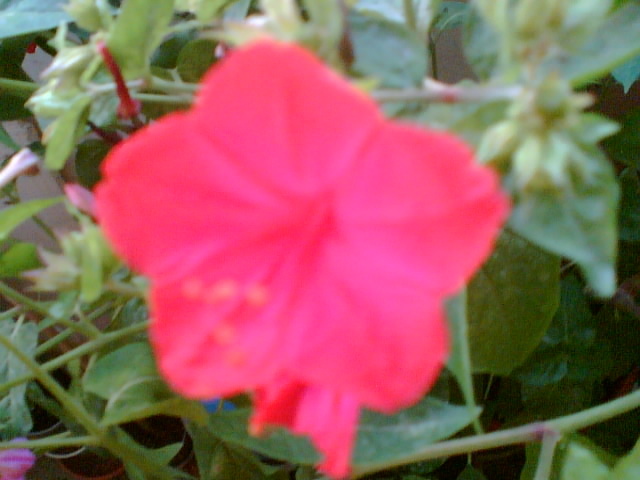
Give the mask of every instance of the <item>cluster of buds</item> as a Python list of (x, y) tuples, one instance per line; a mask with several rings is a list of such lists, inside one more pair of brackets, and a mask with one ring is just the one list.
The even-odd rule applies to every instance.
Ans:
[(91, 222), (81, 220), (81, 229), (67, 234), (59, 240), (63, 252), (59, 254), (40, 249), (40, 255), (44, 264), (43, 268), (29, 272), (25, 276), (34, 282), (34, 289), (44, 291), (64, 291), (69, 290), (80, 291), (81, 299), (86, 302), (92, 302), (101, 296), (104, 282), (120, 267), (120, 263), (110, 248), (104, 237), (100, 228)]
[(550, 75), (537, 88), (523, 91), (522, 96), (513, 103), (505, 119), (488, 129), (482, 140), (477, 154), (482, 162), (490, 164), (504, 173), (507, 184), (514, 192), (549, 190), (559, 190), (578, 179), (589, 175), (587, 158), (592, 155), (598, 141), (616, 131), (616, 125), (592, 114), (586, 114), (582, 111), (592, 103), (590, 95), (573, 92), (568, 82), (555, 75)]
[(580, 47), (598, 28), (612, 6), (612, 0), (520, 0), (515, 2), (508, 0), (476, 0), (475, 4), (478, 10), (499, 34), (508, 38), (515, 57), (522, 60), (537, 54), (541, 58), (552, 50), (560, 51), (565, 50), (570, 51)]

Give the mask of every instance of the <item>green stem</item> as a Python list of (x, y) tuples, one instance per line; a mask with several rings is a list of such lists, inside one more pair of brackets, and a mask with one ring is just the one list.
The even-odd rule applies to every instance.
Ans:
[(147, 103), (169, 104), (174, 105), (190, 105), (194, 100), (190, 97), (188, 98), (184, 96), (172, 95), (151, 94), (141, 93), (132, 92), (132, 97)]
[(537, 441), (547, 432), (555, 431), (560, 434), (572, 432), (607, 420), (640, 407), (640, 389), (629, 395), (577, 413), (542, 422), (537, 422), (506, 430), (498, 431), (480, 435), (476, 435), (445, 441), (427, 446), (423, 450), (389, 462), (371, 463), (354, 467), (354, 478), (385, 469), (412, 463), (516, 444)]
[(10, 339), (3, 335), (0, 335), (0, 344), (19, 359), (32, 373), (34, 378), (38, 380), (78, 422), (92, 435), (99, 438), (104, 436), (105, 432), (100, 426), (79, 403), (62, 388), (55, 379), (52, 378), (44, 368), (33, 359), (24, 353), (12, 343)]
[(83, 436), (68, 438), (62, 438), (55, 436), (33, 440), (4, 442), (0, 442), (0, 451), (20, 448), (31, 449), (37, 449), (48, 450), (62, 447), (77, 446), (95, 446), (99, 445), (99, 440), (92, 436)]
[(5, 78), (0, 78), (0, 90), (17, 92), (31, 94), (37, 90), (40, 86), (36, 83)]
[(560, 439), (559, 433), (555, 431), (548, 431), (543, 434), (542, 445), (538, 459), (538, 463), (533, 480), (549, 480), (552, 468), (555, 449)]
[(53, 316), (49, 310), (39, 302), (38, 302), (10, 287), (3, 282), (0, 282), (0, 294), (29, 309), (40, 314), (45, 317), (52, 317), (59, 323), (70, 329), (79, 333), (89, 338), (94, 338), (98, 337), (102, 334), (99, 329), (92, 325), (86, 325), (77, 323), (63, 317)]
[(171, 93), (188, 93), (192, 94), (197, 92), (200, 88), (200, 84), (195, 84), (183, 82), (176, 82), (168, 80), (163, 79), (159, 77), (153, 76), (151, 79), (151, 88), (160, 90)]
[(406, 23), (411, 30), (415, 31), (417, 26), (416, 16), (414, 7), (413, 0), (403, 0), (403, 7)]
[[(88, 354), (93, 353), (108, 344), (145, 331), (148, 327), (148, 322), (142, 322), (113, 332), (104, 334), (95, 340), (89, 341), (79, 346), (68, 352), (38, 366), (46, 372), (52, 371), (64, 365), (70, 361)], [(0, 384), (0, 396), (15, 386), (37, 378), (33, 373), (18, 377)]]
[(489, 85), (485, 86), (480, 85), (470, 86), (449, 85), (432, 79), (426, 79), (423, 89), (389, 90), (376, 90), (372, 92), (372, 97), (379, 102), (400, 102), (404, 101), (419, 102), (439, 102), (450, 103), (473, 102), (480, 102), (504, 100), (511, 100), (521, 95), (523, 88), (517, 85), (505, 86), (493, 86)]
[(137, 454), (121, 443), (116, 436), (107, 429), (102, 427), (83, 407), (83, 406), (53, 379), (42, 366), (15, 346), (6, 336), (0, 334), (0, 344), (15, 356), (32, 371), (33, 375), (56, 399), (61, 405), (90, 435), (96, 439), (96, 444), (100, 445), (125, 462), (129, 462), (137, 466), (151, 477), (163, 478), (168, 480), (172, 478), (162, 466), (156, 465), (143, 455)]

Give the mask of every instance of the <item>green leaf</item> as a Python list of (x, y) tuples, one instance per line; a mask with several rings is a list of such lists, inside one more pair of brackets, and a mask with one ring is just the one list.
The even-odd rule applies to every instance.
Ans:
[(433, 398), (427, 397), (419, 403), (394, 415), (385, 415), (367, 411), (363, 412), (358, 431), (358, 435), (354, 455), (354, 465), (368, 471), (382, 469), (389, 464), (396, 464), (404, 458), (411, 458), (417, 452), (423, 450), (426, 446), (447, 438), (461, 430), (472, 422), (481, 413), (479, 408), (474, 411), (464, 406), (456, 406)]
[(563, 55), (556, 56), (545, 63), (542, 68), (548, 72), (559, 72), (564, 78), (568, 78), (574, 86), (581, 86), (590, 81), (598, 78), (640, 54), (640, 43), (629, 40), (640, 37), (640, 4), (629, 4), (617, 10), (605, 20), (594, 34), (590, 35), (589, 40), (579, 52), (567, 52)]
[(578, 167), (572, 176), (568, 176), (564, 184), (556, 188), (522, 192), (511, 214), (510, 227), (523, 237), (550, 252), (569, 258), (578, 264), (588, 280), (589, 285), (597, 295), (605, 297), (612, 295), (615, 290), (615, 262), (617, 246), (617, 208), (619, 191), (612, 167), (595, 146), (588, 151), (570, 142), (565, 142), (556, 150), (552, 149), (546, 153), (549, 162), (553, 162), (553, 156), (568, 157)]
[[(446, 308), (452, 340), (452, 344), (451, 353), (447, 365), (455, 376), (461, 390), (467, 406), (473, 413), (477, 408), (474, 396), (473, 382), (468, 334), (468, 322), (466, 309), (467, 303), (467, 292), (464, 290), (455, 297), (447, 301)], [(481, 430), (479, 423), (476, 425), (477, 430)]]
[(107, 399), (120, 392), (129, 385), (133, 385), (141, 379), (156, 379), (158, 375), (152, 350), (147, 343), (137, 342), (126, 345), (99, 358), (87, 371), (81, 380), (84, 390), (95, 394), (102, 398)]
[(567, 448), (561, 473), (561, 480), (608, 480), (609, 468), (593, 453), (587, 447), (575, 442), (571, 442)]
[(620, 239), (626, 241), (640, 241), (640, 180), (637, 170), (633, 168), (626, 168), (621, 174), (619, 179), (621, 188), (621, 198), (619, 214), (620, 232)]
[(558, 257), (546, 253), (515, 234), (505, 231), (498, 241), (493, 254), (469, 285), (467, 313), (469, 321), (469, 337), (473, 371), (506, 375), (525, 360), (538, 344), (548, 326), (559, 303), (559, 283), (560, 261)]
[[(406, 14), (403, 1), (373, 0), (360, 0), (355, 4), (354, 9), (366, 15), (375, 16), (394, 22), (406, 24), (408, 20)], [(415, 15), (416, 31), (422, 38), (426, 38), (430, 26), (437, 13), (440, 0), (412, 0), (413, 7), (413, 11)], [(446, 3), (458, 3), (456, 2), (443, 2)]]
[[(27, 383), (23, 383), (11, 389), (0, 401), (0, 436), (6, 440), (23, 435), (31, 430), (32, 422), (25, 396)], [(33, 358), (37, 344), (38, 330), (37, 325), (31, 322), (25, 323), (7, 319), (0, 322), (0, 334), (10, 340), (12, 344), (29, 357)], [(25, 365), (14, 355), (9, 352), (4, 346), (0, 346), (0, 383), (5, 383), (29, 373), (29, 368)]]
[(100, 166), (103, 159), (111, 149), (110, 145), (101, 140), (95, 138), (86, 140), (79, 145), (75, 157), (75, 169), (81, 184), (88, 188), (92, 188), (101, 179)]
[(14, 277), (25, 271), (37, 268), (41, 265), (38, 255), (37, 248), (34, 244), (23, 242), (19, 242), (12, 245), (0, 255), (0, 277)]
[(611, 473), (609, 480), (637, 480), (640, 476), (640, 441), (638, 441), (630, 453), (624, 457), (616, 464)]
[(318, 462), (321, 458), (307, 438), (295, 435), (282, 428), (275, 428), (266, 435), (259, 437), (250, 436), (246, 429), (250, 413), (249, 409), (237, 409), (239, 410), (221, 412), (210, 416), (208, 428), (216, 437), (222, 440), (239, 445), (275, 459), (286, 460), (294, 463), (311, 465)]
[(576, 382), (594, 381), (603, 377), (611, 366), (611, 355), (606, 341), (598, 337), (598, 320), (591, 314), (583, 286), (574, 274), (563, 278), (562, 285), (561, 304), (538, 348), (514, 374), (521, 381), (529, 385), (540, 386), (552, 384), (564, 379)]
[(640, 56), (636, 56), (624, 64), (612, 71), (612, 75), (623, 87), (625, 95), (630, 88), (640, 77)]
[(216, 42), (212, 40), (202, 38), (192, 40), (185, 45), (180, 52), (177, 59), (177, 70), (182, 80), (188, 82), (197, 83), (213, 64), (216, 60), (215, 52)]
[(470, 13), (470, 6), (468, 3), (457, 1), (443, 1), (440, 5), (435, 21), (433, 29), (440, 31), (461, 27), (463, 25), (467, 22), (467, 18)]
[(501, 47), (499, 42), (500, 38), (495, 29), (486, 21), (483, 18), (476, 9), (471, 9), (466, 18), (463, 31), (463, 42), (465, 57), (476, 75), (483, 80), (489, 79), (496, 70), (498, 63), (498, 53)]
[(0, 0), (0, 39), (12, 37), (28, 33), (46, 30), (56, 27), (59, 23), (72, 21), (70, 17), (63, 9), (63, 3), (59, 0)]
[(112, 425), (154, 415), (162, 414), (189, 418), (202, 423), (206, 421), (206, 412), (200, 404), (174, 395), (159, 375), (156, 368), (152, 351), (149, 345), (143, 342), (137, 342), (123, 346), (99, 358), (87, 371), (82, 379), (82, 385), (85, 391), (93, 393), (104, 399), (108, 400), (102, 420), (103, 425)]
[(28, 201), (7, 207), (0, 212), (0, 240), (6, 239), (13, 230), (19, 225), (45, 209), (60, 202), (63, 198), (47, 198)]
[(77, 98), (69, 108), (45, 129), (44, 142), (46, 144), (45, 163), (46, 167), (53, 170), (58, 170), (62, 168), (75, 147), (77, 141), (83, 133), (85, 128), (84, 124), (89, 112), (89, 105), (91, 101), (90, 97), (83, 96)]
[(142, 76), (148, 73), (151, 55), (161, 42), (173, 15), (173, 0), (128, 0), (122, 5), (120, 14), (109, 35), (108, 46), (126, 78), (133, 78)]
[(353, 12), (349, 15), (349, 27), (355, 55), (355, 61), (352, 66), (353, 70), (362, 76), (371, 76), (379, 79), (382, 86), (400, 88), (420, 85), (427, 72), (427, 63), (428, 53), (424, 42), (404, 25), (381, 18)]

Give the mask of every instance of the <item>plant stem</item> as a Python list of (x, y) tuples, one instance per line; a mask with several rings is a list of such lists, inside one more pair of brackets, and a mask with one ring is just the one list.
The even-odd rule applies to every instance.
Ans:
[(33, 449), (41, 449), (45, 450), (62, 447), (75, 446), (94, 446), (99, 444), (98, 439), (92, 436), (83, 436), (67, 438), (61, 438), (57, 436), (52, 436), (50, 437), (32, 440), (4, 442), (0, 442), (0, 451), (20, 448)]
[(0, 90), (18, 92), (30, 94), (36, 91), (39, 87), (38, 83), (17, 80), (5, 78), (0, 78)]
[(6, 348), (31, 370), (34, 376), (56, 399), (67, 412), (96, 440), (96, 444), (102, 446), (125, 462), (131, 462), (153, 478), (162, 478), (170, 480), (171, 477), (163, 466), (156, 465), (143, 455), (137, 454), (119, 441), (117, 437), (106, 428), (102, 427), (87, 411), (82, 405), (51, 377), (43, 367), (19, 349), (4, 335), (0, 335), (0, 344)]
[(157, 89), (168, 92), (187, 93), (196, 93), (200, 88), (200, 84), (195, 84), (183, 82), (176, 82), (163, 79), (159, 77), (153, 76), (151, 79), (151, 89)]
[[(75, 359), (94, 352), (108, 344), (145, 331), (148, 327), (148, 322), (142, 322), (113, 332), (106, 333), (95, 339), (87, 342), (79, 346), (68, 352), (38, 366), (45, 372), (48, 372), (56, 369)], [(24, 375), (2, 383), (0, 386), (0, 396), (15, 386), (37, 378), (33, 373)]]
[(503, 86), (482, 86), (478, 85), (470, 86), (462, 86), (446, 84), (432, 79), (425, 79), (424, 88), (420, 89), (392, 90), (376, 90), (372, 92), (372, 97), (379, 102), (396, 102), (400, 101), (456, 103), (463, 102), (478, 102), (502, 100), (509, 100), (513, 99), (521, 94), (523, 89), (520, 85)]
[(60, 403), (91, 435), (101, 438), (105, 433), (101, 427), (77, 401), (59, 385), (57, 381), (50, 376), (44, 368), (33, 359), (24, 353), (11, 342), (11, 340), (4, 335), (0, 335), (0, 344), (19, 359), (31, 371), (33, 375)]
[(555, 431), (548, 431), (543, 434), (542, 444), (535, 473), (534, 480), (549, 480), (553, 462), (555, 449), (560, 439), (559, 433)]
[(476, 435), (445, 441), (427, 446), (422, 450), (390, 462), (373, 463), (355, 466), (353, 474), (355, 478), (374, 472), (406, 464), (477, 451), (540, 440), (546, 432), (555, 431), (559, 434), (572, 432), (607, 420), (619, 415), (640, 407), (640, 389), (632, 393), (620, 398), (580, 412), (546, 421), (533, 423), (510, 429), (480, 435)]
[(415, 10), (413, 0), (403, 0), (403, 10), (407, 25), (410, 29), (415, 31), (417, 24)]
[(28, 308), (33, 311), (38, 313), (46, 317), (52, 317), (60, 324), (90, 338), (95, 338), (101, 336), (101, 331), (92, 325), (85, 325), (74, 322), (66, 318), (53, 316), (49, 310), (39, 302), (38, 302), (10, 287), (3, 282), (0, 282), (0, 294)]
[(190, 97), (174, 95), (149, 94), (143, 93), (135, 93), (135, 92), (131, 94), (135, 98), (144, 102), (153, 103), (165, 104), (180, 105), (190, 105), (194, 100)]

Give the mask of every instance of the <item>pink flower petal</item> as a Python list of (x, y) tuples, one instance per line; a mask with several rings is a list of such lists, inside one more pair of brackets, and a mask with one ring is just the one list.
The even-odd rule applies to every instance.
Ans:
[(433, 132), (383, 119), (374, 104), (298, 46), (262, 41), (232, 53), (206, 76), (195, 107), (189, 112), (169, 115), (118, 145), (105, 160), (104, 179), (95, 191), (99, 218), (114, 247), (134, 268), (151, 277), (152, 339), (162, 373), (177, 391), (198, 399), (250, 390), (256, 393), (256, 411), (251, 424), (257, 431), (265, 424), (279, 424), (308, 435), (325, 457), (322, 469), (335, 477), (347, 475), (360, 405), (391, 413), (416, 401), (431, 387), (447, 357), (448, 337), (442, 313), (442, 300), (461, 287), (489, 254), (509, 206), (492, 172), (475, 164), (468, 148), (449, 134)]

